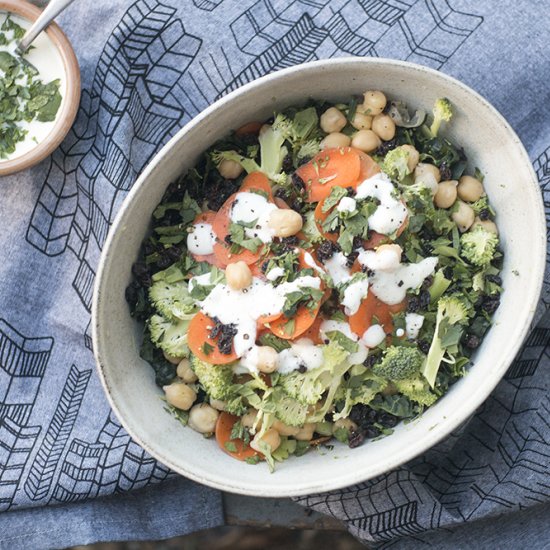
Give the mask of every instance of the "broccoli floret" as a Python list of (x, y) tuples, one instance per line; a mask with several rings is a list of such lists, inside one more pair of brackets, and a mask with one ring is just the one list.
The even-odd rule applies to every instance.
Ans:
[[(277, 409), (273, 411), (281, 421), (294, 426), (302, 425), (305, 421), (312, 422), (322, 421), (327, 413), (332, 409), (337, 390), (341, 384), (343, 375), (349, 370), (350, 366), (346, 359), (349, 353), (336, 342), (323, 346), (323, 366), (305, 373), (296, 372), (285, 376), (281, 376), (273, 391), (282, 392), (287, 399), (278, 398)], [(310, 416), (307, 416), (309, 405), (319, 403), (323, 397), (324, 401), (323, 406)]]
[(213, 365), (203, 361), (192, 355), (191, 366), (198, 378), (200, 383), (204, 388), (206, 392), (211, 398), (223, 400), (234, 394), (233, 383), (233, 372), (231, 366), (223, 365)]
[(225, 159), (237, 162), (249, 173), (259, 171), (265, 173), (269, 179), (281, 185), (286, 182), (287, 176), (282, 170), (283, 161), (288, 152), (285, 141), (289, 142), (292, 146), (295, 157), (299, 159), (312, 156), (319, 152), (318, 117), (315, 108), (311, 107), (296, 113), (292, 119), (282, 114), (277, 115), (272, 125), (264, 125), (259, 133), (260, 155), (260, 165), (253, 159), (242, 156), (235, 151), (225, 151), (212, 153), (212, 158), (215, 164), (219, 165), (221, 161)]
[(281, 376), (278, 383), (285, 391), (289, 395), (301, 403), (308, 404), (314, 404), (318, 402), (326, 388), (331, 379), (330, 374), (322, 367), (302, 373), (295, 371), (289, 374)]
[[(421, 372), (433, 389), (441, 362), (448, 348), (455, 345), (460, 339), (463, 329), (459, 326), (467, 324), (470, 314), (469, 309), (464, 302), (459, 296), (454, 295), (452, 296), (445, 296), (439, 299), (434, 336)], [(449, 345), (443, 346), (443, 338)]]
[(171, 321), (159, 315), (152, 315), (147, 322), (151, 340), (155, 345), (171, 356), (180, 357), (185, 357), (189, 355), (189, 349), (187, 343), (187, 335), (190, 319)]
[(391, 381), (407, 379), (413, 377), (419, 373), (424, 360), (424, 356), (418, 348), (414, 347), (394, 346), (390, 346), (385, 351), (381, 362), (373, 366), (373, 372), (377, 375)]
[(283, 423), (293, 427), (303, 426), (306, 421), (308, 410), (308, 406), (295, 400), (281, 392), (280, 393), (276, 391), (273, 395), (277, 397), (274, 402), (274, 415)]
[(315, 140), (318, 136), (319, 120), (316, 109), (313, 106), (294, 113), (292, 120), (287, 116), (281, 113), (276, 116), (272, 127), (280, 131), (291, 144), (295, 150), (307, 143), (315, 143)]
[(168, 318), (174, 318), (184, 320), (188, 320), (195, 314), (196, 310), (195, 302), (189, 294), (187, 282), (179, 281), (170, 283), (165, 280), (159, 280), (153, 283), (149, 290), (149, 298), (159, 313)]
[(235, 151), (226, 151), (216, 152), (212, 154), (212, 160), (218, 166), (222, 160), (232, 160), (240, 164), (244, 169), (248, 173), (260, 171), (266, 174), (270, 180), (281, 184), (286, 181), (286, 174), (281, 173), (283, 160), (288, 151), (284, 144), (286, 138), (284, 133), (280, 130), (268, 125), (264, 125), (260, 131), (259, 137), (261, 162), (259, 166), (255, 160), (242, 156)]
[(224, 399), (225, 406), (224, 407), (224, 411), (237, 416), (241, 416), (247, 412), (248, 407), (241, 395), (236, 395), (228, 398)]
[(284, 146), (285, 136), (281, 131), (277, 130), (274, 126), (264, 125), (261, 130), (259, 136), (261, 165), (260, 169), (272, 180), (278, 183), (284, 183), (286, 180), (286, 175), (281, 173), (283, 160), (288, 152), (287, 148)]
[(316, 140), (311, 140), (302, 144), (298, 150), (296, 156), (298, 160), (314, 157), (316, 155), (320, 152), (320, 142)]
[(411, 173), (408, 163), (409, 159), (409, 151), (401, 147), (397, 147), (386, 154), (382, 164), (382, 170), (391, 178), (400, 182), (408, 175)]
[(398, 392), (404, 395), (412, 401), (424, 406), (430, 406), (437, 401), (438, 396), (431, 392), (429, 385), (425, 379), (421, 376), (416, 376), (418, 377), (404, 380), (395, 381), (394, 384)]
[(441, 124), (443, 121), (447, 122), (451, 120), (452, 116), (452, 108), (451, 103), (448, 98), (443, 97), (436, 100), (433, 110), (433, 119), (432, 123), (430, 127), (430, 131), (433, 137), (436, 137), (439, 131)]
[(464, 234), (460, 237), (461, 251), (461, 255), (472, 264), (479, 266), (484, 266), (490, 263), (493, 258), (499, 242), (498, 236), (494, 233), (488, 231), (481, 226), (477, 226), (472, 230)]

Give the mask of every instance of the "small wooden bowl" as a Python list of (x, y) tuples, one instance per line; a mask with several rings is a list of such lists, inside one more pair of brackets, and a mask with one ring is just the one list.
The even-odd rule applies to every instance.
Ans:
[[(63, 63), (65, 74), (65, 89), (60, 91), (62, 98), (60, 109), (56, 117), (55, 123), (51, 131), (44, 140), (40, 141), (33, 149), (18, 157), (10, 160), (0, 161), (0, 176), (8, 175), (28, 168), (37, 164), (53, 152), (60, 144), (67, 134), (73, 123), (79, 107), (81, 86), (79, 65), (73, 49), (67, 37), (56, 23), (51, 23), (45, 31), (58, 50)], [(24, 0), (0, 0), (0, 12), (11, 12), (33, 23), (41, 13), (40, 9)]]

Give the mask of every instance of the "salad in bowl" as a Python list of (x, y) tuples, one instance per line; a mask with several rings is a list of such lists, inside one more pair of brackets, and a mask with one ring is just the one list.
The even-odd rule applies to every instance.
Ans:
[(452, 123), (452, 105), (445, 97), (436, 101), (432, 113), (412, 112), (402, 101), (374, 89), (345, 103), (310, 101), (308, 105), (281, 110), (266, 121), (251, 121), (212, 145), (189, 171), (171, 184), (153, 214), (152, 229), (132, 270), (134, 279), (125, 292), (133, 317), (145, 323), (141, 355), (153, 367), (157, 384), (163, 388), (167, 411), (188, 427), (214, 438), (223, 452), (253, 465), (264, 460), (272, 470), (275, 463), (336, 439), (353, 447), (391, 433), (399, 422), (412, 420), (442, 397), (453, 383), (464, 375), (500, 304), (502, 255), (494, 211), (485, 192), (482, 171), (467, 172), (467, 152), (445, 137), (444, 126)]

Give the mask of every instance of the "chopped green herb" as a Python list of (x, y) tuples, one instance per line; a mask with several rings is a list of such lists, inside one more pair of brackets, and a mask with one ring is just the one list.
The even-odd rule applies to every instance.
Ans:
[(204, 354), (207, 355), (207, 356), (211, 354), (214, 349), (214, 347), (213, 346), (206, 342), (204, 342), (201, 347)]
[(230, 452), (235, 453), (237, 452), (237, 448), (234, 442), (230, 441), (228, 441), (224, 443), (224, 445), (225, 449)]
[[(20, 122), (31, 122), (35, 120), (42, 122), (54, 121), (62, 100), (59, 88), (61, 83), (57, 79), (45, 84), (39, 77), (37, 70), (27, 62), (24, 56), (13, 55), (6, 51), (0, 51), (0, 69), (3, 73), (0, 77), (0, 158), (5, 159), (15, 151), (17, 144), (26, 138), (28, 130), (22, 128)], [(11, 19), (8, 14), (1, 28), (0, 39), (0, 45), (7, 45), (11, 42), (18, 40), (24, 35), (25, 30)]]

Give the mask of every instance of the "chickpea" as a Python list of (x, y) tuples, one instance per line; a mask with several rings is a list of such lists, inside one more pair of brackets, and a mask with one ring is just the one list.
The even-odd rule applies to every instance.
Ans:
[(271, 373), (275, 371), (278, 365), (278, 355), (277, 351), (273, 348), (269, 346), (260, 346), (257, 348), (258, 356), (257, 358), (258, 362), (258, 370), (263, 373)]
[(434, 199), (434, 201), (437, 207), (446, 209), (451, 207), (455, 202), (457, 198), (457, 188), (458, 182), (455, 180), (448, 180), (438, 184), (436, 193)]
[[(248, 428), (252, 428), (255, 424), (258, 412), (258, 411), (254, 409), (251, 409), (241, 417), (241, 423), (244, 427)], [(261, 421), (260, 424), (257, 426), (258, 430), (261, 426)]]
[(483, 228), (487, 231), (495, 234), (498, 235), (499, 233), (497, 225), (491, 220), (482, 220), (478, 217), (476, 217), (472, 226), (472, 229), (479, 226)]
[(176, 372), (178, 377), (182, 379), (186, 383), (192, 383), (196, 382), (198, 378), (195, 373), (191, 368), (189, 359), (183, 358), (179, 363), (177, 367), (177, 371)]
[(348, 418), (343, 418), (336, 420), (332, 427), (333, 434), (339, 429), (343, 428), (351, 432), (355, 431), (358, 427), (357, 424), (350, 419)]
[(272, 211), (268, 222), (268, 226), (273, 229), (276, 237), (286, 237), (293, 236), (301, 230), (303, 226), (303, 220), (300, 214), (294, 210), (286, 209), (279, 209)]
[(411, 173), (414, 172), (419, 162), (419, 153), (413, 145), (406, 144), (399, 147), (408, 153), (408, 158), (407, 162), (408, 168)]
[(237, 162), (233, 160), (227, 159), (223, 159), (218, 166), (218, 171), (223, 178), (228, 179), (235, 179), (240, 176), (243, 171), (242, 166)]
[(330, 107), (321, 115), (320, 120), (320, 125), (323, 131), (329, 134), (335, 132), (339, 132), (347, 125), (347, 120), (343, 113), (335, 107)]
[(251, 448), (259, 452), (263, 452), (259, 445), (260, 441), (268, 446), (271, 452), (273, 452), (279, 447), (281, 443), (281, 439), (279, 433), (273, 428), (269, 428), (261, 438), (259, 436), (259, 432), (250, 443)]
[(354, 128), (358, 130), (371, 129), (373, 117), (357, 110), (351, 122), (351, 124)]
[(388, 141), (394, 138), (396, 130), (395, 122), (393, 120), (389, 115), (380, 114), (375, 116), (372, 122), (372, 129), (383, 141)]
[(451, 217), (458, 227), (461, 232), (465, 232), (471, 227), (474, 222), (475, 214), (473, 209), (468, 205), (462, 201), (458, 201), (458, 207), (456, 211), (452, 213)]
[(180, 382), (176, 382), (165, 386), (163, 388), (167, 402), (177, 408), (183, 410), (188, 410), (191, 408), (197, 397), (196, 392), (191, 387), (184, 383)]
[(219, 411), (224, 411), (226, 406), (226, 402), (221, 400), (217, 399), (210, 398), (210, 406)]
[(252, 282), (252, 274), (248, 265), (243, 260), (229, 264), (226, 268), (225, 274), (227, 283), (230, 288), (234, 290), (241, 290), (248, 287)]
[(300, 428), (287, 425), (276, 419), (272, 424), (272, 428), (278, 431), (279, 434), (283, 436), (295, 436), (300, 430)]
[(365, 113), (372, 115), (378, 115), (382, 112), (386, 105), (387, 101), (386, 97), (383, 92), (379, 91), (367, 91), (364, 95), (364, 99), (363, 106)]
[(188, 425), (197, 432), (205, 434), (214, 432), (219, 413), (219, 412), (205, 402), (192, 406), (189, 415)]
[(458, 192), (458, 196), (463, 200), (469, 202), (474, 202), (478, 200), (484, 193), (484, 189), (482, 183), (478, 179), (471, 176), (462, 176), (459, 181), (457, 190)]
[(356, 148), (367, 153), (375, 151), (381, 144), (380, 138), (378, 136), (374, 131), (370, 130), (360, 130), (355, 133), (351, 141), (351, 145)]
[(182, 357), (174, 356), (167, 354), (169, 353), (163, 352), (163, 355), (166, 360), (170, 363), (176, 365), (180, 364), (179, 363), (182, 359)]
[(321, 149), (334, 148), (341, 147), (345, 147), (349, 146), (351, 142), (351, 138), (343, 133), (338, 132), (334, 132), (329, 134), (321, 141), (320, 145)]
[(427, 174), (431, 174), (435, 179), (438, 184), (441, 180), (441, 175), (439, 169), (435, 165), (424, 163), (419, 163), (415, 169), (414, 174), (415, 180), (422, 181), (422, 177)]
[(295, 436), (294, 436), (296, 440), (303, 441), (310, 441), (313, 437), (314, 432), (316, 427), (316, 423), (306, 423), (298, 432)]

